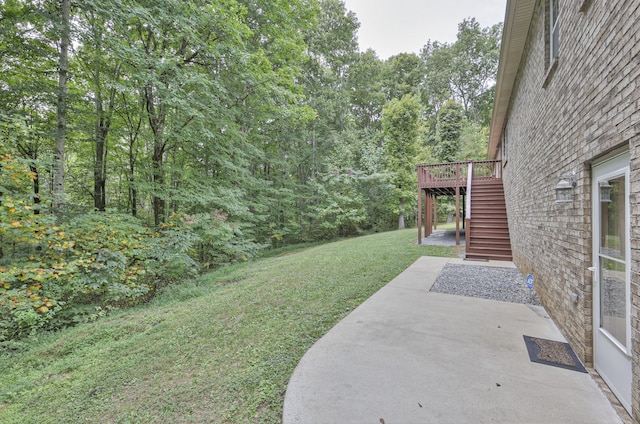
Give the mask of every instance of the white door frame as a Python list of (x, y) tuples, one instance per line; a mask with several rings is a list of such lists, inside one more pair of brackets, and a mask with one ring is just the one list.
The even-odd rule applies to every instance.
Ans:
[[(631, 312), (631, 297), (630, 288), (631, 266), (630, 227), (630, 203), (629, 199), (630, 187), (630, 156), (628, 151), (593, 165), (592, 180), (592, 215), (593, 257), (592, 261), (593, 271), (593, 319), (594, 367), (609, 386), (624, 407), (631, 414), (632, 369), (631, 358), (632, 353), (630, 316)], [(623, 177), (625, 178), (625, 193), (624, 197), (625, 217), (625, 274), (625, 297), (626, 341), (618, 340), (610, 333), (601, 326), (601, 278), (602, 272), (600, 262), (601, 258), (612, 262), (600, 249), (601, 237), (601, 224), (600, 181)]]

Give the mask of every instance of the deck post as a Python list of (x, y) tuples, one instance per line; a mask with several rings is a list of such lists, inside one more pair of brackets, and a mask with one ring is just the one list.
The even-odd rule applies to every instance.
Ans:
[(417, 223), (418, 231), (418, 237), (417, 244), (420, 245), (422, 244), (422, 195), (423, 189), (419, 187), (418, 190), (418, 213), (417, 217), (418, 221)]
[[(462, 198), (462, 210), (466, 217), (466, 196), (461, 196)], [(466, 220), (464, 218), (462, 221), (462, 228), (465, 229), (466, 227), (465, 222), (466, 224)]]
[(433, 205), (434, 205), (433, 209), (434, 211), (433, 222), (433, 226), (434, 230), (437, 230), (437, 196), (434, 196), (434, 200)]
[(456, 204), (455, 209), (456, 207), (456, 245), (460, 245), (460, 209), (459, 211), (460, 203), (460, 165), (458, 162), (456, 165), (456, 185), (455, 190)]
[(426, 205), (424, 213), (425, 213), (424, 221), (424, 225), (425, 237), (427, 237), (431, 235), (431, 225), (430, 221), (431, 217), (431, 207), (432, 209), (431, 200), (431, 194), (427, 190), (426, 195)]

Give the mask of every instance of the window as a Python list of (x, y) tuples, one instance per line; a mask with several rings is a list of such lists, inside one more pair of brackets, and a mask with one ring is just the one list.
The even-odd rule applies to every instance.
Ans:
[(551, 62), (558, 57), (559, 53), (559, 0), (549, 0), (550, 4), (549, 12), (550, 34), (550, 56)]
[(560, 0), (544, 0), (544, 14), (545, 20), (544, 25), (545, 59), (544, 63), (545, 67), (545, 77), (543, 81), (543, 88), (546, 88), (550, 82), (555, 71), (558, 65), (559, 49), (560, 3)]

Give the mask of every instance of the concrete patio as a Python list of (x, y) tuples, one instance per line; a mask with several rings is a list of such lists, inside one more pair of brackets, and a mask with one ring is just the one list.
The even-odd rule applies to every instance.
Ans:
[(423, 257), (356, 309), (315, 344), (300, 361), (289, 383), (285, 398), (283, 424), (306, 423), (384, 423), (618, 423), (622, 421), (591, 375), (570, 370), (531, 362), (522, 335), (565, 341), (542, 307), (430, 292), (431, 287), (442, 268), (449, 263), (465, 263), (471, 266), (487, 266), (514, 267), (510, 262), (467, 262), (459, 259)]

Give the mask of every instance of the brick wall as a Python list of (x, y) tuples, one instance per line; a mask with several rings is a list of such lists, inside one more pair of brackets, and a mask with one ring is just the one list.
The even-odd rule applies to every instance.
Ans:
[[(614, 0), (590, 2), (560, 0), (560, 54), (556, 66), (547, 66), (545, 61), (548, 39), (545, 35), (545, 0), (537, 3), (507, 118), (506, 128), (508, 153), (504, 167), (505, 191), (514, 261), (524, 274), (531, 273), (535, 276), (536, 289), (546, 308), (583, 361), (593, 367), (592, 274), (587, 269), (592, 263), (591, 200), (591, 162), (616, 149), (628, 145), (631, 156), (632, 331), (633, 347), (633, 415), (640, 418), (640, 177), (640, 3), (636, 0)], [(555, 203), (555, 187), (561, 177), (575, 172), (577, 182), (571, 203)], [(579, 294), (578, 304), (571, 302), (571, 292)]]

